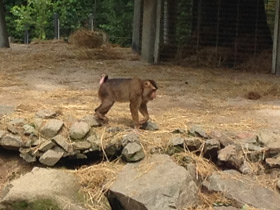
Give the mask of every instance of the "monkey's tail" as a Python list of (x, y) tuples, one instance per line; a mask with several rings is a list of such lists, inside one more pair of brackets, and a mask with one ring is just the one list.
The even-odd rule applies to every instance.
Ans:
[(106, 74), (102, 74), (102, 76), (99, 82), (100, 86), (101, 85), (107, 81), (108, 79), (108, 75)]

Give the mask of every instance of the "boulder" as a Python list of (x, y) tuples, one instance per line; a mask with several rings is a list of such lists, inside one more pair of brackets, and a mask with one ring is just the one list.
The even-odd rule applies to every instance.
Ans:
[(271, 168), (280, 168), (280, 155), (276, 156), (278, 157), (268, 158), (266, 158), (265, 161), (267, 165)]
[(159, 130), (159, 129), (158, 125), (153, 122), (148, 121), (147, 123), (146, 121), (146, 123), (142, 125), (141, 129), (145, 130), (154, 131)]
[(145, 156), (145, 154), (142, 147), (139, 143), (135, 142), (131, 142), (133, 143), (129, 143), (123, 148), (122, 153), (123, 160), (124, 159), (128, 162), (136, 162), (142, 160)]
[(45, 110), (40, 110), (36, 113), (36, 117), (42, 118), (44, 119), (53, 118), (57, 116), (57, 112), (56, 112), (52, 110), (51, 110), (43, 109)]
[(58, 147), (56, 147), (47, 151), (40, 157), (39, 162), (43, 164), (44, 165), (50, 166), (54, 166), (63, 156), (64, 155), (64, 151)]
[(271, 157), (280, 153), (280, 147), (279, 134), (270, 132), (263, 132), (258, 135), (258, 141), (262, 146), (267, 147), (266, 156), (267, 157)]
[(60, 120), (55, 119), (51, 119), (46, 122), (41, 126), (40, 131), (44, 137), (49, 138), (51, 138), (57, 135), (58, 133), (62, 128), (64, 123)]
[(36, 135), (34, 136), (38, 135), (37, 132), (34, 127), (28, 124), (26, 124), (23, 126), (24, 132), (24, 134), (27, 135)]
[(121, 141), (122, 146), (124, 147), (129, 143), (136, 142), (140, 142), (139, 136), (134, 132), (130, 132), (132, 133), (129, 133), (123, 136), (122, 140)]
[(117, 209), (130, 210), (134, 209), (141, 210), (168, 210), (181, 209), (193, 206), (197, 203), (197, 199), (198, 188), (189, 172), (184, 168), (178, 165), (168, 156), (155, 154), (138, 163), (130, 163), (125, 166), (119, 174), (116, 180), (110, 188), (107, 194), (110, 203), (113, 209)]
[(18, 149), (24, 145), (24, 142), (22, 140), (20, 136), (18, 136), (11, 134), (7, 134), (3, 136), (0, 141), (0, 146), (9, 150), (20, 150)]
[(247, 177), (236, 172), (231, 170), (226, 172), (215, 172), (204, 181), (203, 185), (208, 191), (213, 192), (217, 192), (221, 193), (228, 198), (236, 201), (242, 206), (246, 204), (260, 209), (271, 209), (275, 210), (280, 209), (280, 195), (274, 191), (270, 189), (264, 187), (257, 182), (252, 180), (251, 177)]
[(225, 163), (225, 164), (235, 168), (239, 170), (242, 165), (243, 165), (244, 159), (241, 148), (239, 146), (235, 145), (229, 145), (219, 151), (218, 154), (218, 160), (219, 160)]
[(212, 159), (216, 159), (218, 155), (218, 151), (219, 151), (221, 147), (220, 142), (216, 139), (207, 139), (205, 142), (204, 146), (203, 151), (205, 157), (214, 160)]
[(185, 140), (185, 147), (190, 151), (199, 150), (202, 144), (202, 140), (200, 138), (196, 137), (187, 137)]
[(73, 151), (71, 144), (67, 142), (67, 140), (64, 136), (60, 135), (56, 135), (56, 136), (52, 138), (52, 141), (59, 146), (66, 152), (69, 153)]
[(77, 141), (79, 142), (74, 142), (73, 145), (73, 149), (76, 150), (85, 150), (90, 149), (92, 145), (91, 144), (90, 142), (86, 141)]
[(46, 140), (42, 141), (42, 142), (38, 148), (39, 151), (44, 152), (45, 152), (55, 146), (55, 142), (54, 144), (51, 140)]
[(196, 136), (207, 139), (208, 138), (210, 137), (208, 135), (200, 126), (195, 125), (191, 126), (188, 130), (188, 133), (193, 136)]
[(82, 122), (77, 122), (72, 125), (69, 132), (71, 139), (76, 140), (80, 140), (84, 138), (89, 132), (90, 130), (90, 126), (85, 122), (80, 121)]
[[(80, 186), (77, 179), (73, 174), (66, 171), (60, 170), (39, 168), (35, 167), (32, 171), (24, 175), (19, 178), (14, 180), (10, 183), (4, 188), (0, 202), (0, 208), (7, 209), (58, 209), (79, 210), (83, 210), (87, 209), (80, 205), (82, 201), (78, 199), (82, 197), (79, 194)], [(19, 207), (23, 205), (23, 206), (27, 208)]]
[(91, 127), (98, 127), (102, 126), (102, 122), (100, 120), (96, 119), (96, 117), (92, 115), (88, 115), (84, 117), (81, 121), (85, 122)]

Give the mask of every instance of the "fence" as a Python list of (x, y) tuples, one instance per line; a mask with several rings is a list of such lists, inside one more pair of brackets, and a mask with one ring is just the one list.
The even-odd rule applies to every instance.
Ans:
[[(162, 5), (161, 16), (160, 45), (160, 61), (173, 60), (177, 61), (184, 65), (193, 66), (231, 67), (236, 68), (240, 67), (244, 68), (245, 64), (253, 68), (260, 67), (260, 61), (264, 66), (263, 62), (267, 65), (266, 69), (271, 70), (272, 39), (274, 24), (275, 0), (214, 0), (164, 0)], [(261, 58), (266, 60), (259, 60)]]

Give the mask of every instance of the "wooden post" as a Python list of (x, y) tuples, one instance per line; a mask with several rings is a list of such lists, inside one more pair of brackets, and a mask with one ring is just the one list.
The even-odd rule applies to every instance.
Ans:
[(59, 20), (59, 16), (56, 12), (54, 15), (54, 38), (58, 40), (60, 37), (60, 29)]
[(140, 53), (141, 46), (141, 38), (140, 40), (141, 34), (142, 15), (143, 7), (143, 1), (141, 0), (134, 0), (134, 9), (133, 26), (132, 44), (132, 48), (135, 52)]
[(89, 16), (89, 30), (93, 31), (94, 29), (94, 18), (93, 13), (90, 13)]
[(157, 0), (144, 0), (143, 13), (143, 18), (142, 37), (142, 46), (141, 51), (142, 59), (147, 62), (150, 63), (154, 63), (154, 52), (155, 44), (156, 24), (157, 2)]
[(29, 30), (28, 32), (29, 26), (26, 24), (24, 27), (25, 31), (24, 36), (24, 44), (29, 44)]
[(280, 53), (280, 14), (279, 16), (280, 10), (280, 0), (276, 0), (275, 7), (275, 14), (274, 29), (273, 44), (272, 61), (272, 71), (271, 71), (273, 74), (280, 75), (280, 57), (279, 59)]

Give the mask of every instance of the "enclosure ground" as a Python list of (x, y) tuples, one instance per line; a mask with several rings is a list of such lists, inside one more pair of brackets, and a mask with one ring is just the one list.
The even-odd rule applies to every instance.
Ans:
[[(1, 120), (0, 129), (5, 129), (8, 121), (13, 118), (24, 118), (31, 123), (36, 112), (43, 109), (52, 109), (59, 112), (59, 118), (63, 120), (68, 128), (76, 121), (87, 115), (94, 113), (94, 109), (100, 104), (97, 95), (97, 90), (101, 73), (107, 73), (111, 77), (135, 77), (153, 79), (157, 81), (159, 88), (157, 98), (148, 104), (151, 120), (159, 126), (159, 131), (140, 131), (141, 140), (144, 146), (165, 146), (170, 138), (172, 130), (180, 128), (186, 129), (191, 125), (199, 125), (207, 131), (257, 132), (265, 130), (279, 133), (280, 101), (279, 77), (273, 75), (238, 71), (230, 69), (198, 69), (176, 66), (169, 63), (158, 65), (149, 65), (139, 60), (137, 55), (127, 49), (110, 46), (97, 49), (79, 49), (62, 42), (45, 42), (36, 44), (24, 45), (13, 44), (10, 49), (0, 49), (0, 110)], [(107, 126), (116, 126), (124, 128), (133, 128), (128, 104), (116, 103), (108, 114), (110, 121)], [(23, 167), (20, 171), (17, 166), (11, 163), (11, 158), (4, 159), (5, 154), (0, 151), (0, 191), (4, 183), (12, 178), (15, 173), (24, 173), (27, 169)], [(251, 100), (247, 98), (248, 93), (253, 91), (259, 93), (261, 98), (257, 100)], [(102, 128), (97, 128), (97, 132), (102, 132)]]

